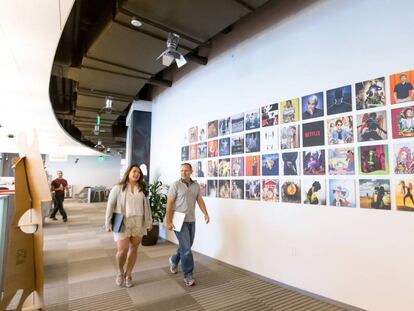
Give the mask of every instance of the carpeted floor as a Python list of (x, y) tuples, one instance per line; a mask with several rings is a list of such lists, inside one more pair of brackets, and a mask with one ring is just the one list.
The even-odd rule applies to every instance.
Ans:
[(168, 257), (175, 251), (176, 245), (162, 240), (155, 246), (146, 247), (140, 246), (137, 263), (132, 276), (135, 286), (129, 289), (117, 287), (114, 282), (116, 269), (115, 264), (116, 245), (112, 239), (112, 235), (103, 231), (102, 227), (105, 203), (86, 204), (68, 200), (64, 202), (70, 220), (64, 224), (58, 215), (59, 221), (47, 220), (44, 227), (44, 250), (45, 296), (46, 310), (111, 310), (180, 310), (184, 311), (197, 310), (293, 310), (319, 311), (326, 310), (346, 310), (270, 283), (241, 270), (232, 268), (208, 257), (195, 253), (195, 272), (196, 286), (189, 288), (185, 287), (180, 273), (174, 275), (169, 272)]

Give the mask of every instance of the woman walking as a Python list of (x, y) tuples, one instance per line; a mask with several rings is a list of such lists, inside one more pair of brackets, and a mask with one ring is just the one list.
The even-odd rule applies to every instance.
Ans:
[[(152, 220), (148, 200), (148, 190), (141, 171), (137, 164), (133, 164), (128, 167), (121, 181), (110, 190), (106, 211), (105, 222), (106, 230), (113, 233), (114, 239), (117, 244), (117, 249), (116, 258), (117, 268), (116, 285), (121, 286), (125, 285), (128, 288), (133, 286), (131, 274), (136, 261), (138, 247), (142, 238), (152, 226)], [(123, 217), (122, 224), (120, 232), (113, 232), (112, 223), (113, 213), (120, 213)], [(126, 262), (126, 270), (124, 268)]]

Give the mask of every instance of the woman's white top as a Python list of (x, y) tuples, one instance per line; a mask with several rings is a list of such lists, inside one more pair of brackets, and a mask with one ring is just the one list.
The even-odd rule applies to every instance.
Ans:
[(126, 218), (128, 218), (134, 216), (143, 216), (144, 214), (144, 201), (145, 197), (143, 192), (139, 190), (137, 186), (134, 187), (134, 193), (132, 193), (132, 189), (131, 185), (128, 184), (127, 188), (126, 201), (126, 209), (125, 207)]

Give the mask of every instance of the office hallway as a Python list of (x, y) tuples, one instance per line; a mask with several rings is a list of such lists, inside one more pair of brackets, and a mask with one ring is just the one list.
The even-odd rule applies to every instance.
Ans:
[(163, 310), (181, 310), (185, 311), (196, 310), (304, 310), (308, 311), (315, 310), (347, 310), (306, 296), (267, 282), (248, 273), (228, 266), (203, 255), (194, 253), (196, 263), (194, 276), (197, 282), (195, 287), (185, 288), (181, 273), (174, 275), (169, 272), (168, 257), (177, 247), (168, 241), (160, 242), (155, 246), (146, 247), (140, 246), (137, 263), (133, 275), (134, 287), (128, 289), (117, 287), (114, 282), (115, 276), (115, 257), (116, 248), (111, 234), (104, 232), (102, 228), (105, 203), (85, 204), (69, 200), (64, 203), (70, 220), (64, 224), (58, 214), (59, 221), (47, 220), (44, 227), (44, 254), (45, 294), (46, 310)]

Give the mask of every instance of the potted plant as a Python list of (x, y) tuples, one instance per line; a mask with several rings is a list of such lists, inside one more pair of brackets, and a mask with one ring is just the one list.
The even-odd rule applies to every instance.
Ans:
[(150, 207), (153, 223), (152, 228), (147, 235), (142, 238), (141, 244), (144, 246), (149, 246), (154, 245), (157, 243), (159, 235), (159, 223), (163, 221), (166, 212), (166, 208), (167, 196), (166, 194), (167, 186), (163, 185), (160, 180), (156, 180), (148, 186)]

